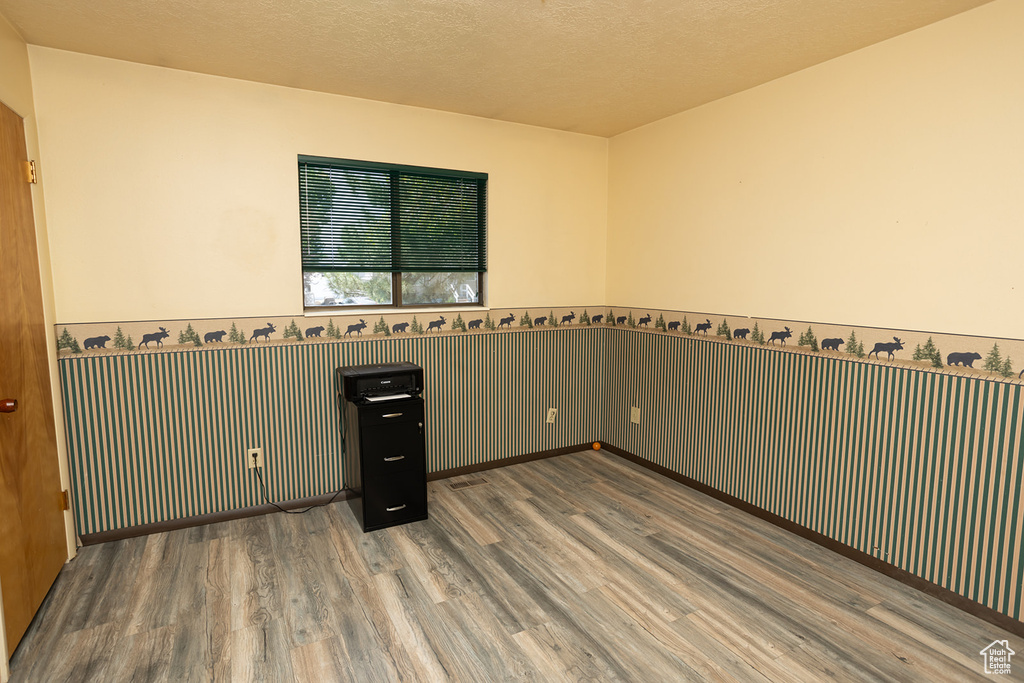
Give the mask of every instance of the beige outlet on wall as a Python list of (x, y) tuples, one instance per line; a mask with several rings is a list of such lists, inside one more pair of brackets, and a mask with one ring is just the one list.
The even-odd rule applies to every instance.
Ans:
[(249, 469), (263, 468), (264, 463), (263, 456), (263, 451), (261, 447), (254, 448), (247, 449), (247, 460)]
[(554, 424), (557, 414), (557, 408), (549, 408), (547, 412), (546, 422), (550, 424)]
[(640, 424), (640, 411), (639, 407), (633, 406), (630, 409), (630, 422), (636, 424)]

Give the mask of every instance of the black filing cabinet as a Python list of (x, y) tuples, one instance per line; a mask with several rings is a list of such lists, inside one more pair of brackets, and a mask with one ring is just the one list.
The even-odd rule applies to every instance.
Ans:
[(420, 394), (422, 386), (422, 370), (408, 362), (380, 365), (343, 367), (338, 369), (340, 400), (342, 407), (346, 473), (356, 497), (349, 499), (356, 517), (365, 532), (425, 519), (427, 515), (426, 471), (424, 429), (424, 403)]

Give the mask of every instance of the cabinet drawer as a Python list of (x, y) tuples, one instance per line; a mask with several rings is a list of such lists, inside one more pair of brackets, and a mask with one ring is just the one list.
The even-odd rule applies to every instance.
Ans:
[(404, 400), (361, 406), (359, 413), (361, 423), (364, 427), (378, 425), (392, 425), (405, 422), (423, 423), (423, 402), (421, 398), (413, 400)]
[(412, 472), (389, 477), (365, 477), (363, 491), (363, 522), (364, 530), (368, 531), (406, 522), (427, 518), (427, 495), (425, 478), (423, 472)]
[(394, 424), (369, 427), (363, 431), (361, 448), (362, 456), (362, 468), (366, 476), (389, 475), (412, 470), (425, 471), (425, 456), (423, 436), (419, 422), (399, 422)]

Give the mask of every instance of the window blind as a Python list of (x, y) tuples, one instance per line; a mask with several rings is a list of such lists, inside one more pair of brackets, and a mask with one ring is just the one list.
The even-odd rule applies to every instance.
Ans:
[(300, 221), (303, 271), (319, 272), (486, 272), (486, 174), (301, 156), (299, 161)]

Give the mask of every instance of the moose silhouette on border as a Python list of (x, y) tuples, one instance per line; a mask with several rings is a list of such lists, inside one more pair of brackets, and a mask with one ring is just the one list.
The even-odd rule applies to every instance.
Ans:
[(866, 355), (869, 359), (873, 353), (877, 361), (879, 358), (879, 352), (884, 351), (888, 353), (887, 360), (893, 360), (895, 351), (904, 349), (903, 344), (901, 340), (894, 336), (893, 338), (894, 342), (877, 342), (871, 352)]
[(258, 338), (263, 337), (267, 343), (269, 340), (269, 335), (276, 331), (275, 327), (272, 323), (268, 322), (266, 327), (257, 329), (255, 329), (250, 337), (249, 341), (258, 343)]
[(169, 330), (161, 326), (158, 332), (144, 334), (138, 346), (140, 349), (144, 344), (148, 350), (149, 346), (149, 342), (156, 342), (158, 348), (163, 346), (162, 340), (170, 336)]

